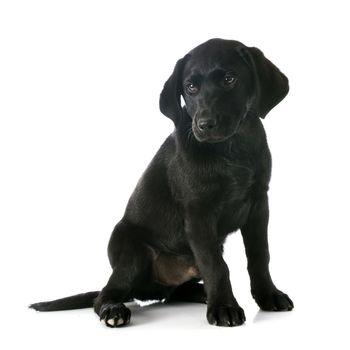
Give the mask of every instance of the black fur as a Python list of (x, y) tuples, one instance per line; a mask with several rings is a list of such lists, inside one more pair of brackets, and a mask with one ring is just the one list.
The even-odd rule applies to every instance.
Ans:
[(99, 295), (99, 291), (92, 292), (84, 293), (60, 299), (58, 299), (53, 302), (41, 302), (29, 305), (29, 307), (39, 311), (50, 311), (69, 310), (76, 309), (89, 308), (93, 306), (94, 299)]
[[(224, 241), (228, 234), (240, 229), (242, 233), (247, 255), (252, 295), (262, 310), (292, 310), (293, 304), (289, 297), (276, 288), (269, 273), (269, 254), (267, 236), (269, 212), (267, 195), (271, 169), (271, 159), (263, 126), (259, 118), (263, 117), (288, 94), (288, 79), (257, 48), (250, 48), (237, 41), (212, 39), (194, 49), (178, 61), (160, 96), (160, 108), (163, 114), (172, 119), (176, 129), (166, 140), (144, 173), (130, 199), (123, 217), (114, 229), (108, 247), (109, 258), (113, 271), (107, 284), (98, 295), (94, 292), (44, 303), (32, 304), (32, 308), (42, 311), (94, 306), (95, 311), (108, 326), (114, 327), (129, 324), (130, 312), (123, 303), (134, 298), (143, 300), (152, 299), (171, 301), (177, 300), (207, 303), (207, 318), (209, 323), (221, 326), (233, 326), (242, 324), (245, 320), (244, 312), (234, 297), (231, 287), (228, 268), (222, 256)], [(185, 101), (185, 107), (181, 106), (181, 94)]]

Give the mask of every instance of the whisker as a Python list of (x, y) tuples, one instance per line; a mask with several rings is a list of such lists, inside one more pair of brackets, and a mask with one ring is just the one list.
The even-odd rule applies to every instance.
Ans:
[(187, 137), (186, 139), (187, 143), (185, 144), (188, 144), (191, 140), (193, 136), (192, 127), (189, 127), (188, 131), (187, 129)]

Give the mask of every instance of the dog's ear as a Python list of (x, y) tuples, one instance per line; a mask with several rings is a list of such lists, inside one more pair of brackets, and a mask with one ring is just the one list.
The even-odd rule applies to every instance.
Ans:
[(187, 55), (183, 58), (178, 60), (176, 64), (173, 72), (166, 82), (160, 95), (159, 106), (161, 112), (173, 121), (176, 126), (182, 114), (181, 100), (182, 88), (182, 75), (183, 69), (187, 56)]
[(254, 47), (249, 47), (244, 51), (247, 51), (251, 67), (253, 71), (255, 83), (255, 96), (252, 104), (252, 108), (259, 117), (264, 118), (270, 110), (276, 106), (287, 94), (289, 90), (289, 86), (288, 79), (272, 62), (268, 60), (260, 50)]

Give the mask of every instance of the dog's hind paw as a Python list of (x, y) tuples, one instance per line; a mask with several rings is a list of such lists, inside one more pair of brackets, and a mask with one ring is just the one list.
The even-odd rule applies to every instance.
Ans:
[(99, 315), (100, 317), (100, 321), (104, 323), (106, 326), (114, 328), (115, 327), (125, 326), (125, 325), (129, 324), (130, 320), (131, 313), (130, 311), (124, 304), (120, 303), (116, 304), (109, 303), (107, 304), (103, 304), (101, 307)]

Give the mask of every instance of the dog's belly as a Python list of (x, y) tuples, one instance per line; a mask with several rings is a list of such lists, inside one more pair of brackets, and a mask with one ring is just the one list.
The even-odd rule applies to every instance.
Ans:
[(188, 256), (176, 255), (172, 255), (164, 253), (154, 253), (153, 266), (153, 271), (154, 281), (163, 285), (170, 286), (177, 286), (182, 284), (194, 278), (200, 278), (198, 267), (197, 267), (193, 258)]

